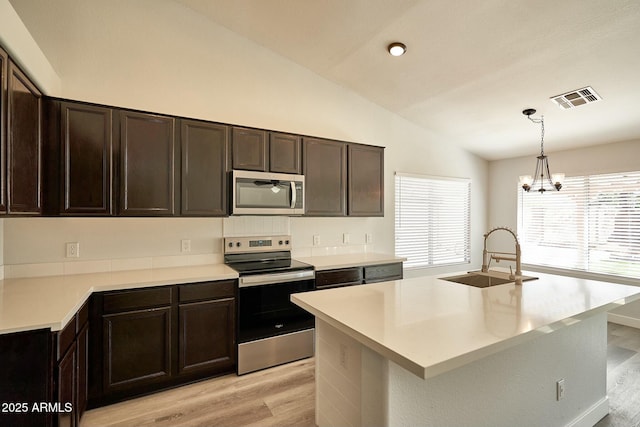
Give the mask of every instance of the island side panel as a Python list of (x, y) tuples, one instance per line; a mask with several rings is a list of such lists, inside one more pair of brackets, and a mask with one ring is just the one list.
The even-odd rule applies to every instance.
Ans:
[[(606, 312), (578, 321), (568, 319), (563, 327), (556, 330), (550, 328), (537, 338), (440, 375), (424, 380), (378, 354), (320, 319), (316, 323), (316, 424), (321, 427), (338, 426), (436, 426), (440, 427), (466, 425), (499, 427), (504, 426), (534, 426), (547, 425), (580, 427), (592, 426), (609, 412), (606, 392)], [(556, 401), (556, 381), (565, 378), (565, 396), (561, 401)]]
[(389, 361), (352, 338), (317, 317), (316, 319), (316, 425), (323, 427), (357, 427), (389, 425), (386, 412), (387, 406), (386, 397), (387, 377)]
[[(466, 425), (494, 427), (529, 426), (592, 426), (609, 412), (606, 390), (606, 312), (594, 316), (556, 330), (549, 328), (548, 333), (521, 345), (487, 357), (470, 364), (426, 380), (417, 377), (393, 362), (389, 362), (388, 383), (388, 425), (433, 426), (443, 427)], [(565, 396), (561, 401), (556, 401), (556, 381), (565, 378)]]

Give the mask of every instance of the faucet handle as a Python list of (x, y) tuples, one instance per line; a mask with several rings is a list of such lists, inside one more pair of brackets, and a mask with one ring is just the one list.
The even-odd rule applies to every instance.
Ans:
[(511, 265), (509, 267), (510, 271), (509, 278), (510, 280), (515, 279), (515, 274), (514, 276), (513, 271)]

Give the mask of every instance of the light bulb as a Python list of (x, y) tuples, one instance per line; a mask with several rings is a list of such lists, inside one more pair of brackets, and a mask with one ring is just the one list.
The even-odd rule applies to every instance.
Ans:
[(403, 55), (406, 51), (407, 47), (403, 44), (398, 42), (394, 42), (389, 45), (388, 48), (389, 53), (393, 56), (399, 56)]

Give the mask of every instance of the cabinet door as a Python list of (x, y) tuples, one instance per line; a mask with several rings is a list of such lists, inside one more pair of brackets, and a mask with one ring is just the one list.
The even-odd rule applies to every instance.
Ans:
[(199, 216), (222, 216), (227, 215), (227, 174), (228, 126), (185, 120), (181, 120), (181, 149), (182, 169), (181, 214)]
[(384, 148), (364, 145), (349, 144), (348, 149), (348, 214), (351, 216), (384, 216)]
[(157, 309), (128, 312), (103, 316), (103, 332), (104, 376), (103, 383), (105, 393), (134, 389), (166, 379), (171, 376), (171, 307)]
[(270, 164), (269, 169), (271, 172), (284, 173), (301, 174), (301, 137), (295, 135), (271, 132), (269, 146), (269, 160)]
[[(57, 377), (58, 391), (58, 401), (62, 407), (62, 411), (58, 413), (58, 427), (72, 427), (76, 425), (75, 401), (74, 397), (76, 394), (76, 345), (75, 341), (58, 363), (58, 373)], [(65, 411), (68, 407), (69, 411)]]
[(8, 213), (29, 214), (40, 214), (42, 210), (41, 203), (41, 160), (42, 142), (41, 135), (42, 97), (39, 91), (20, 70), (13, 62), (9, 61), (8, 72), (7, 160), (8, 166), (7, 194)]
[(160, 216), (174, 215), (176, 211), (175, 165), (176, 159), (175, 128), (174, 119), (170, 117), (126, 111), (120, 111), (120, 148), (121, 152), (120, 173), (120, 215), (129, 215)]
[(267, 155), (268, 155), (267, 145), (268, 141), (266, 132), (260, 130), (236, 127), (232, 127), (232, 161), (233, 169), (240, 169), (262, 171), (267, 171), (268, 163)]
[(0, 426), (52, 426), (52, 414), (47, 412), (31, 411), (31, 404), (52, 401), (52, 385), (55, 373), (52, 359), (53, 345), (53, 335), (49, 328), (34, 331), (0, 334), (0, 398), (1, 403), (18, 403), (23, 402), (28, 403), (29, 409), (24, 412), (18, 412), (0, 411)]
[(6, 213), (7, 204), (6, 201), (6, 149), (6, 123), (7, 101), (8, 60), (8, 54), (0, 47), (0, 213)]
[(65, 102), (61, 104), (62, 174), (62, 188), (61, 213), (72, 214), (84, 214), (107, 215), (112, 214), (112, 160), (113, 152), (112, 129), (112, 109)]
[(305, 193), (306, 215), (313, 216), (346, 216), (346, 180), (347, 176), (346, 159), (346, 144), (336, 141), (308, 138), (304, 138), (303, 143), (303, 170), (305, 177)]
[(88, 393), (88, 356), (89, 334), (89, 326), (87, 322), (82, 328), (81, 328), (76, 340), (76, 359), (77, 363), (76, 386), (76, 403), (74, 407), (76, 415), (76, 425), (80, 425), (80, 420), (87, 407)]
[(209, 372), (222, 371), (235, 364), (235, 298), (230, 298), (183, 304), (179, 305), (179, 374), (207, 371)]

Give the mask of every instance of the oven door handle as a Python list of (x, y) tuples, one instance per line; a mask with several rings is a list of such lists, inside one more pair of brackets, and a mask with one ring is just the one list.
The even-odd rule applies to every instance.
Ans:
[(315, 278), (315, 270), (303, 270), (299, 271), (282, 273), (267, 274), (244, 276), (239, 278), (239, 288), (272, 284), (276, 284), (313, 279)]

